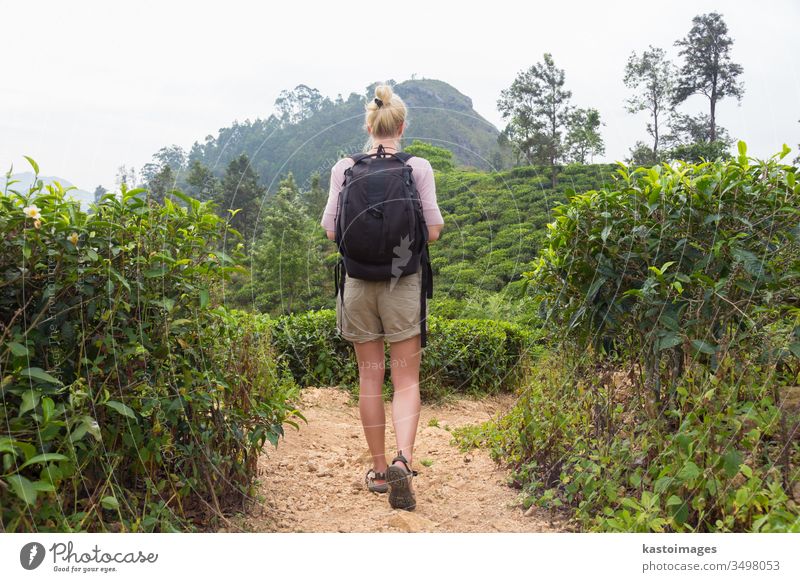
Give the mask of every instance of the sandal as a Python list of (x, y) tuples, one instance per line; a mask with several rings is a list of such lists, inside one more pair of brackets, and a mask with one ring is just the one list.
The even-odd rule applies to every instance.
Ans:
[[(416, 505), (415, 495), (410, 487), (412, 477), (418, 475), (418, 471), (410, 469), (406, 458), (402, 455), (402, 451), (398, 451), (398, 455), (393, 459), (386, 472), (387, 476), (387, 481), (390, 486), (390, 491), (389, 502), (392, 508), (399, 509), (404, 509), (410, 511), (415, 509)], [(393, 464), (399, 460), (404, 464), (405, 468)]]
[(378, 484), (374, 483), (375, 479), (386, 481), (386, 472), (376, 472), (373, 467), (366, 473), (365, 481), (370, 491), (380, 493), (386, 493), (388, 490), (388, 483)]

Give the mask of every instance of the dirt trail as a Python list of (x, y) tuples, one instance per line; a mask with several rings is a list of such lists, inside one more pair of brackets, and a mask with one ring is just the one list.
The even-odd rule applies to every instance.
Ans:
[[(514, 404), (511, 395), (489, 397), (480, 401), (461, 399), (449, 404), (429, 405), (423, 403), (416, 442), (413, 466), (420, 474), (413, 479), (418, 505), (415, 511), (393, 510), (388, 503), (388, 495), (369, 492), (363, 479), (371, 461), (360, 420), (358, 406), (350, 403), (349, 395), (343, 389), (310, 387), (303, 390), (299, 408), (309, 423), (300, 422), (300, 431), (287, 426), (285, 438), (280, 440), (277, 449), (269, 447), (259, 461), (260, 494), (265, 502), (252, 504), (248, 514), (235, 520), (236, 525), (246, 531), (261, 532), (394, 532), (402, 531), (453, 532), (543, 532), (568, 530), (565, 519), (544, 509), (535, 508), (526, 514), (517, 500), (518, 491), (504, 484), (508, 472), (497, 467), (484, 450), (460, 453), (446, 427), (454, 428), (487, 420)], [(395, 451), (390, 404), (386, 403), (386, 452), (390, 461)], [(437, 419), (439, 427), (429, 425), (430, 419)], [(423, 460), (432, 462), (429, 467), (422, 465)]]

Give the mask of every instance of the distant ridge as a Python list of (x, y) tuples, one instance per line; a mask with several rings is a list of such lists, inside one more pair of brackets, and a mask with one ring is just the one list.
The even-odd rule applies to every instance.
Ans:
[[(274, 191), (280, 178), (291, 172), (302, 187), (317, 171), (326, 187), (331, 167), (342, 156), (362, 150), (368, 138), (363, 128), (365, 102), (374, 92), (375, 82), (363, 94), (351, 93), (347, 99), (329, 100), (313, 115), (296, 123), (283, 124), (273, 115), (266, 119), (233, 123), (230, 127), (221, 128), (216, 136), (207, 136), (204, 143), (195, 142), (187, 161), (198, 160), (222, 177), (229, 162), (243, 153), (247, 154), (265, 186)], [(408, 127), (404, 135), (404, 147), (417, 139), (452, 150), (457, 165), (473, 166), (479, 169), (488, 169), (508, 156), (497, 145), (498, 129), (474, 110), (471, 99), (447, 83), (433, 79), (414, 79), (392, 84), (395, 91), (406, 103), (409, 109)]]

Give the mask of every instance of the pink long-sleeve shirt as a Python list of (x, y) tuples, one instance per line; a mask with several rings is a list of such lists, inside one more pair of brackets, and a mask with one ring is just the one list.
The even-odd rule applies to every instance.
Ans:
[[(412, 167), (412, 175), (415, 181), (421, 200), (425, 220), (427, 225), (436, 225), (445, 223), (437, 203), (435, 181), (432, 167), (428, 160), (415, 156), (406, 162)], [(339, 194), (344, 180), (345, 168), (352, 167), (354, 163), (352, 159), (345, 157), (338, 161), (332, 168), (328, 200), (322, 217), (321, 224), (326, 231), (335, 231), (335, 224)]]

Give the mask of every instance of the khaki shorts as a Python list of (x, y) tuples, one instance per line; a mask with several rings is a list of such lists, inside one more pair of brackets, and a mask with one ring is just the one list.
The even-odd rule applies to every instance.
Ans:
[[(422, 269), (416, 273), (385, 281), (373, 281), (358, 279), (345, 275), (344, 297), (337, 295), (336, 314), (337, 330), (345, 340), (358, 343), (384, 338), (390, 342), (402, 341), (420, 334), (421, 283)], [(426, 302), (426, 319), (430, 311)]]

